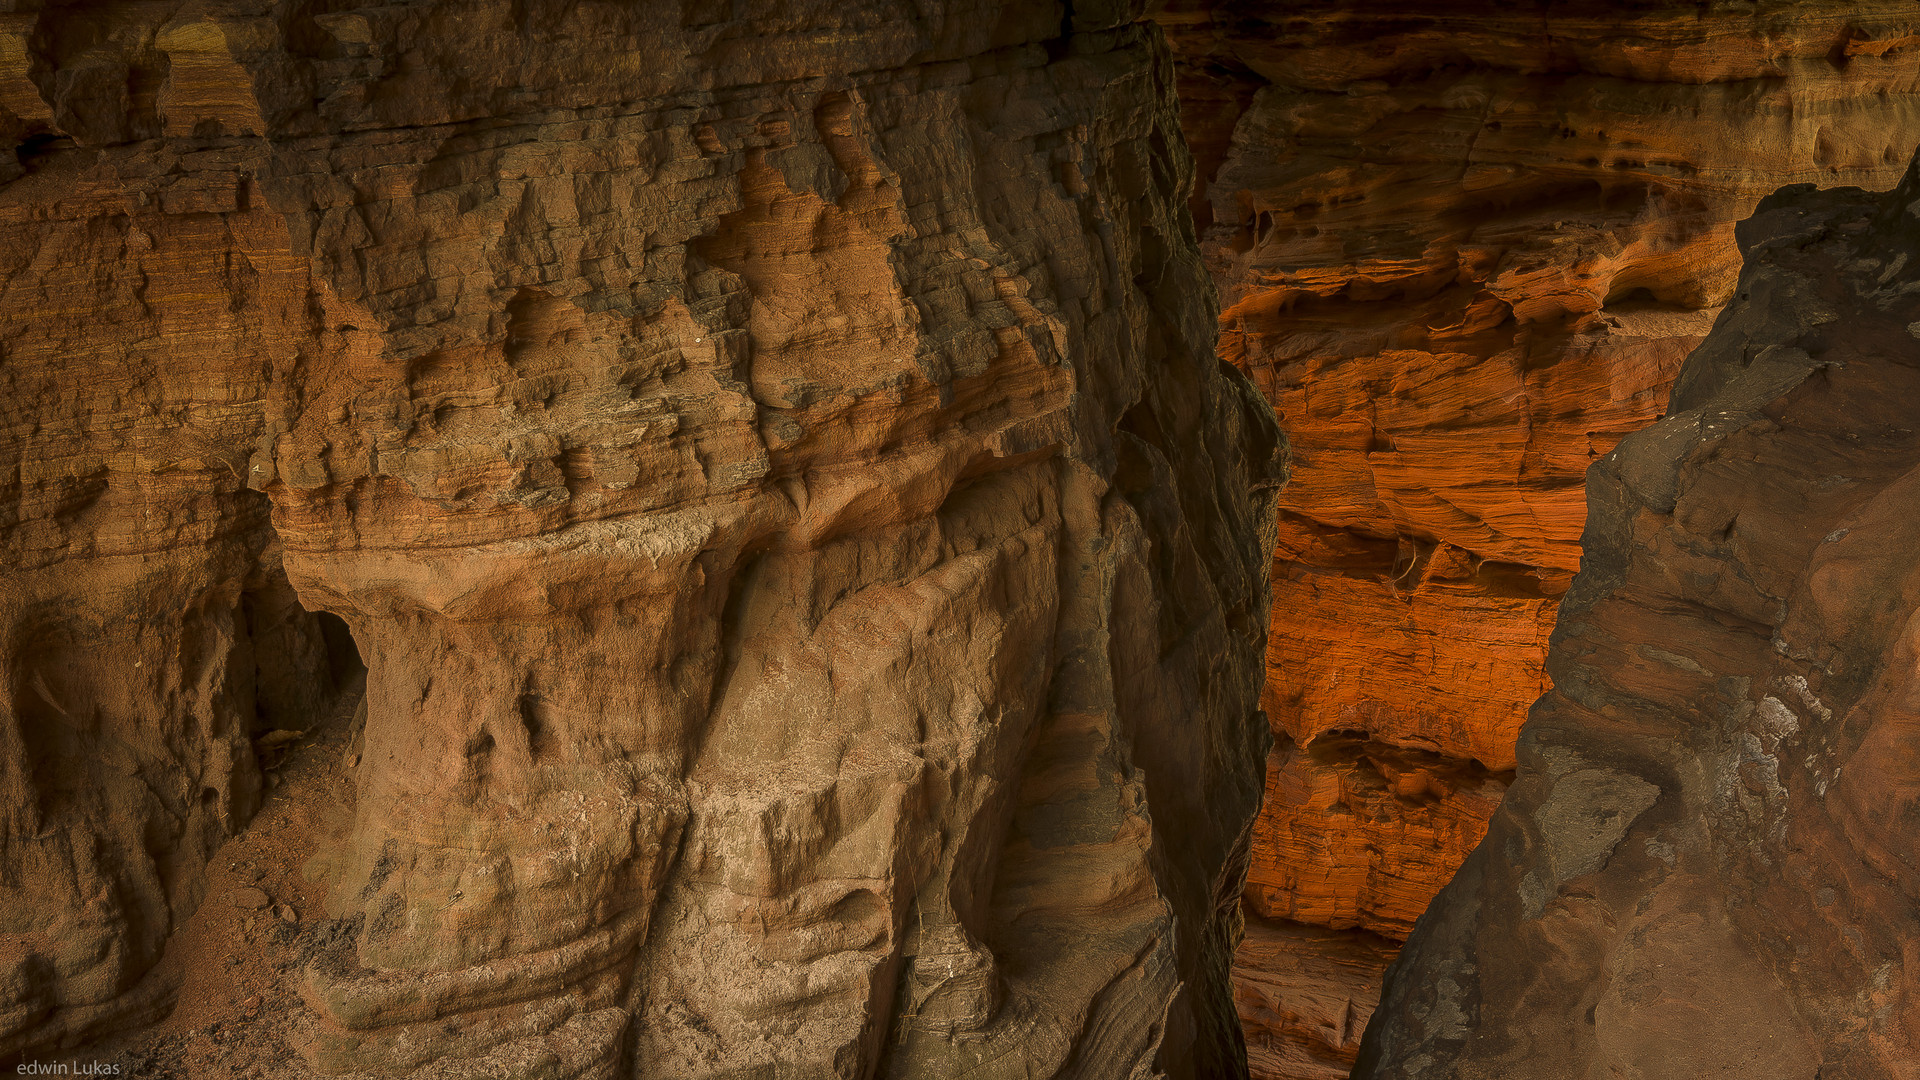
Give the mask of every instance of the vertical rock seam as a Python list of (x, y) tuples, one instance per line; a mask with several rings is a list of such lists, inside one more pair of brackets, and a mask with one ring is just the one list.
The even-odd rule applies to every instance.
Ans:
[(333, 690), (320, 609), (344, 620), (369, 668), (348, 831), (312, 864), (330, 885), (329, 918), (302, 924), (301, 1007), (280, 1018), (307, 1071), (325, 1075), (612, 1077), (1223, 1077), (1246, 1070), (1228, 977), (1269, 728), (1259, 709), (1273, 499), (1287, 449), (1259, 392), (1213, 353), (1217, 309), (1194, 243), (1169, 50), (1132, 4), (989, 2), (628, 5), (448, 0), (357, 8), (212, 0), (182, 5), (75, 3), (0, 15), (0, 396), (7, 686), (0, 704), (0, 1056), (70, 1045), (156, 1016), (172, 989), (147, 975), (169, 932), (195, 907), (207, 853), (259, 803), (254, 733), (294, 727)]
[(1666, 418), (1625, 440), (1590, 472), (1585, 564), (1564, 601), (1548, 658), (1555, 689), (1535, 707), (1520, 737), (1518, 775), (1483, 842), (1417, 925), (1389, 978), (1354, 1074), (1363, 1078), (1633, 1076), (1906, 1077), (1916, 1057), (1914, 824), (1919, 787), (1909, 743), (1920, 718), (1920, 423), (1920, 158), (1887, 195), (1795, 185), (1765, 200), (1738, 232), (1746, 261), (1733, 302), (1682, 368)]

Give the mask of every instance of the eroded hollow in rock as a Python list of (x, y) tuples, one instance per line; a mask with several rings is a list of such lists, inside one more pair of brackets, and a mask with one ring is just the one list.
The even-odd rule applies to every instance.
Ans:
[(345, 686), (357, 677), (363, 677), (366, 671), (366, 664), (345, 620), (330, 612), (321, 611), (315, 614), (326, 650), (330, 678), (336, 688)]
[(249, 734), (256, 738), (273, 731), (306, 731), (321, 720), (337, 695), (364, 677), (366, 666), (344, 620), (327, 611), (310, 612), (301, 605), (283, 576), (268, 584), (242, 593), (235, 621), (246, 642), (252, 666), (251, 694), (255, 714)]

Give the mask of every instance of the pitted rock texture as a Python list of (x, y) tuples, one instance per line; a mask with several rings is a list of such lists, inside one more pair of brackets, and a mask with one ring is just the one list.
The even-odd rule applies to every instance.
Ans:
[[(1179, 57), (1183, 121), (1201, 172), (1193, 199), (1208, 264), (1223, 295), (1221, 355), (1246, 370), (1271, 400), (1295, 449), (1294, 477), (1282, 499), (1265, 705), (1278, 737), (1250, 875), (1249, 906), (1260, 915), (1401, 937), (1474, 846), (1515, 767), (1514, 743), (1528, 707), (1549, 688), (1544, 659), (1557, 605), (1579, 563), (1586, 469), (1625, 435), (1659, 418), (1680, 365), (1730, 297), (1740, 264), (1732, 229), (1764, 195), (1792, 181), (1891, 188), (1920, 135), (1920, 12), (1903, 3), (1369, 3), (1171, 0), (1158, 12)], [(1245, 1016), (1252, 1041), (1265, 1021)]]
[[(7, 551), (33, 570), (8, 575), (7, 809), (3, 1051), (38, 1049), (133, 1025), (164, 1006), (169, 986), (141, 975), (196, 899), (196, 870), (222, 832), (243, 826), (260, 779), (244, 735), (278, 679), (322, 701), (325, 634), (290, 601), (343, 618), (368, 666), (344, 832), (308, 868), (330, 889), (329, 911), (302, 926), (301, 1007), (269, 1019), (310, 1074), (446, 1076), (1233, 1076), (1246, 1068), (1227, 977), (1269, 729), (1259, 712), (1273, 495), (1287, 459), (1268, 406), (1212, 349), (1217, 314), (1185, 208), (1191, 184), (1164, 41), (1126, 5), (994, 3), (689, 5), (453, 2), (363, 7), (231, 3), (48, 5), (0, 21), (0, 128), (10, 148), (0, 196), (9, 468)], [(118, 846), (140, 848), (158, 869), (87, 902), (85, 935), (47, 922)], [(275, 652), (231, 626), (254, 595), (289, 627)], [(163, 807), (135, 820), (117, 804), (149, 792)], [(38, 850), (52, 807), (61, 850)]]
[(1394, 969), (1364, 1042), (1356, 1075), (1369, 1078), (1631, 1076), (1909, 1077), (1920, 1052), (1916, 1039), (1914, 769), (1909, 746), (1920, 688), (1920, 275), (1920, 159), (1891, 194), (1794, 186), (1766, 200), (1738, 232), (1746, 260), (1734, 300), (1681, 372), (1667, 418), (1625, 440), (1590, 472), (1585, 565), (1565, 599), (1548, 658), (1555, 689), (1536, 706), (1520, 738), (1518, 775), (1485, 840), (1419, 923)]

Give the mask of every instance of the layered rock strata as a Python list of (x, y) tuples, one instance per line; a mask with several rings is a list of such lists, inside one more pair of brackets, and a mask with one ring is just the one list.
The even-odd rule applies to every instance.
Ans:
[[(1265, 705), (1278, 737), (1250, 875), (1249, 906), (1261, 916), (1401, 938), (1479, 839), (1515, 768), (1514, 741), (1527, 709), (1549, 686), (1544, 663), (1556, 606), (1579, 562), (1586, 469), (1627, 434), (1659, 418), (1680, 364), (1730, 297), (1740, 264), (1732, 230), (1763, 195), (1790, 181), (1891, 187), (1920, 135), (1920, 18), (1907, 3), (1375, 4), (1170, 1), (1158, 14), (1179, 56), (1183, 120), (1202, 174), (1192, 202), (1224, 307), (1220, 351), (1267, 392), (1295, 448), (1294, 479), (1283, 496)], [(1337, 1075), (1352, 1058), (1346, 1051), (1269, 1076)], [(1246, 1013), (1251, 1042), (1291, 1037)], [(1250, 984), (1270, 980), (1251, 951), (1241, 959)]]
[(1359, 931), (1332, 929), (1250, 914), (1236, 961), (1234, 993), (1247, 1034), (1250, 1072), (1255, 1076), (1295, 1076), (1334, 1080), (1347, 1076), (1380, 993), (1383, 973), (1400, 949), (1399, 941)]
[(137, 1022), (164, 1006), (169, 987), (141, 976), (196, 897), (196, 870), (222, 833), (243, 826), (260, 776), (244, 736), (275, 685), (323, 698), (324, 634), (290, 601), (343, 618), (368, 666), (347, 833), (313, 865), (331, 887), (330, 921), (314, 921), (288, 1037), (318, 1074), (613, 1076), (1224, 1076), (1245, 1068), (1227, 978), (1268, 730), (1258, 711), (1272, 494), (1286, 459), (1268, 407), (1212, 350), (1216, 311), (1194, 244), (1168, 50), (1124, 5), (1015, 3), (731, 5), (421, 4), (354, 8), (233, 3), (51, 5), (0, 21), (0, 283), (7, 413), (9, 606), (2, 1052), (43, 1048)]
[(1734, 301), (1682, 370), (1666, 419), (1626, 439), (1590, 473), (1585, 566), (1564, 600), (1548, 663), (1556, 689), (1536, 706), (1521, 736), (1518, 776), (1483, 843), (1421, 921), (1390, 977), (1355, 1074), (1367, 1077), (1558, 1077), (1570, 1075), (1907, 1077), (1917, 1056), (1916, 1019), (1913, 729), (1920, 720), (1920, 424), (1920, 160), (1888, 195), (1797, 186), (1764, 201), (1738, 234), (1747, 260)]

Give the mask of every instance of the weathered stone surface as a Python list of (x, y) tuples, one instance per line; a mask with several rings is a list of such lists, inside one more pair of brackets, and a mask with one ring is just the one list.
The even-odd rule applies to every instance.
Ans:
[(1480, 839), (1507, 786), (1502, 779), (1474, 766), (1434, 755), (1403, 751), (1381, 743), (1325, 738), (1306, 750), (1296, 745), (1277, 748), (1269, 765), (1261, 855), (1250, 869), (1247, 896), (1252, 908), (1264, 914), (1332, 928), (1361, 928), (1403, 939), (1431, 898), (1431, 881), (1449, 877)]
[[(251, 313), (297, 297), (271, 246), (279, 215), (234, 204), (234, 177), (201, 183), (170, 154), (157, 161), (125, 154), (126, 176), (95, 150), (51, 150), (50, 115), (27, 121), (28, 173), (0, 186), (0, 650), (5, 682), (0, 698), (0, 1055), (149, 1018), (166, 1008), (165, 989), (139, 980), (158, 958), (175, 916), (201, 901), (200, 870), (211, 850), (258, 807), (262, 780), (249, 739), (256, 731), (303, 727), (333, 688), (320, 628), (298, 604), (281, 570), (265, 497), (245, 487), (247, 446), (258, 427), (264, 358), (282, 347)], [(7, 115), (35, 94), (24, 67), (0, 66), (0, 131), (20, 132)], [(0, 49), (26, 48), (16, 31), (30, 16), (4, 16)]]
[(1747, 260), (1735, 299), (1682, 370), (1667, 418), (1624, 441), (1590, 472), (1585, 566), (1565, 598), (1548, 661), (1555, 688), (1535, 708), (1521, 736), (1517, 778), (1483, 843), (1421, 921), (1389, 978), (1355, 1073), (1360, 1077), (1768, 1076), (1909, 1077), (1920, 1054), (1915, 1032), (1913, 766), (1909, 749), (1920, 685), (1920, 440), (1915, 419), (1920, 402), (1920, 158), (1889, 195), (1794, 187), (1766, 200), (1738, 234)]
[[(1555, 607), (1578, 563), (1585, 470), (1623, 436), (1656, 420), (1681, 362), (1728, 299), (1740, 265), (1732, 230), (1762, 196), (1791, 181), (1891, 187), (1920, 132), (1920, 18), (1907, 3), (1376, 3), (1171, 0), (1158, 12), (1179, 57), (1183, 121), (1202, 175), (1193, 197), (1205, 254), (1224, 299), (1221, 351), (1266, 391), (1295, 447), (1294, 478), (1283, 497), (1265, 706), (1283, 746), (1269, 792), (1300, 792), (1315, 808), (1269, 798), (1256, 834), (1250, 905), (1267, 914), (1400, 934), (1459, 865), (1514, 759), (1514, 741), (1527, 708), (1546, 688), (1543, 657)], [(1413, 800), (1371, 795), (1324, 814), (1337, 789), (1386, 790), (1397, 781), (1352, 751), (1361, 744), (1434, 757), (1439, 773), (1493, 774), (1482, 794), (1442, 782)]]
[[(226, 614), (277, 587), (344, 619), (368, 665), (363, 728), (351, 742), (352, 824), (312, 865), (332, 889), (326, 918), (308, 911), (302, 1009), (276, 1017), (311, 1071), (328, 1074), (730, 1076), (1222, 1076), (1245, 1068), (1227, 977), (1268, 729), (1258, 713), (1271, 501), (1286, 460), (1268, 408), (1212, 350), (1216, 314), (1184, 207), (1190, 184), (1165, 45), (1126, 5), (893, 4), (605, 5), (446, 2), (339, 10), (232, 3), (83, 4), (15, 14), (0, 23), (0, 203), (9, 468), (9, 589), (48, 604), (148, 635), (138, 649), (89, 636), (88, 662), (13, 662), (6, 746), (8, 955), (0, 1036), (14, 1050), (136, 1022), (169, 988), (142, 978), (171, 925), (194, 907), (196, 866), (258, 790), (243, 639)], [(143, 896), (137, 920), (62, 899), (91, 881), (23, 844), (43, 830), (33, 798), (84, 788), (110, 800), (154, 789), (181, 841), (110, 808), (68, 810), (62, 844), (144, 843), (168, 894)], [(137, 688), (136, 660), (162, 688), (76, 707), (76, 683)], [(167, 749), (120, 767), (100, 725)], [(149, 576), (143, 595), (87, 562), (97, 549)], [(60, 640), (11, 612), (16, 658)], [(88, 782), (45, 779), (45, 764), (95, 753)], [(317, 702), (325, 658), (309, 625), (303, 681)], [(90, 937), (34, 920), (85, 909)]]
[(1256, 1075), (1302, 1076), (1320, 1080), (1340, 1080), (1348, 1076), (1369, 1017), (1379, 999), (1382, 973), (1398, 951), (1397, 942), (1362, 931), (1342, 931), (1252, 916), (1248, 917), (1246, 933), (1236, 957), (1235, 999), (1246, 1022), (1250, 1071)]

